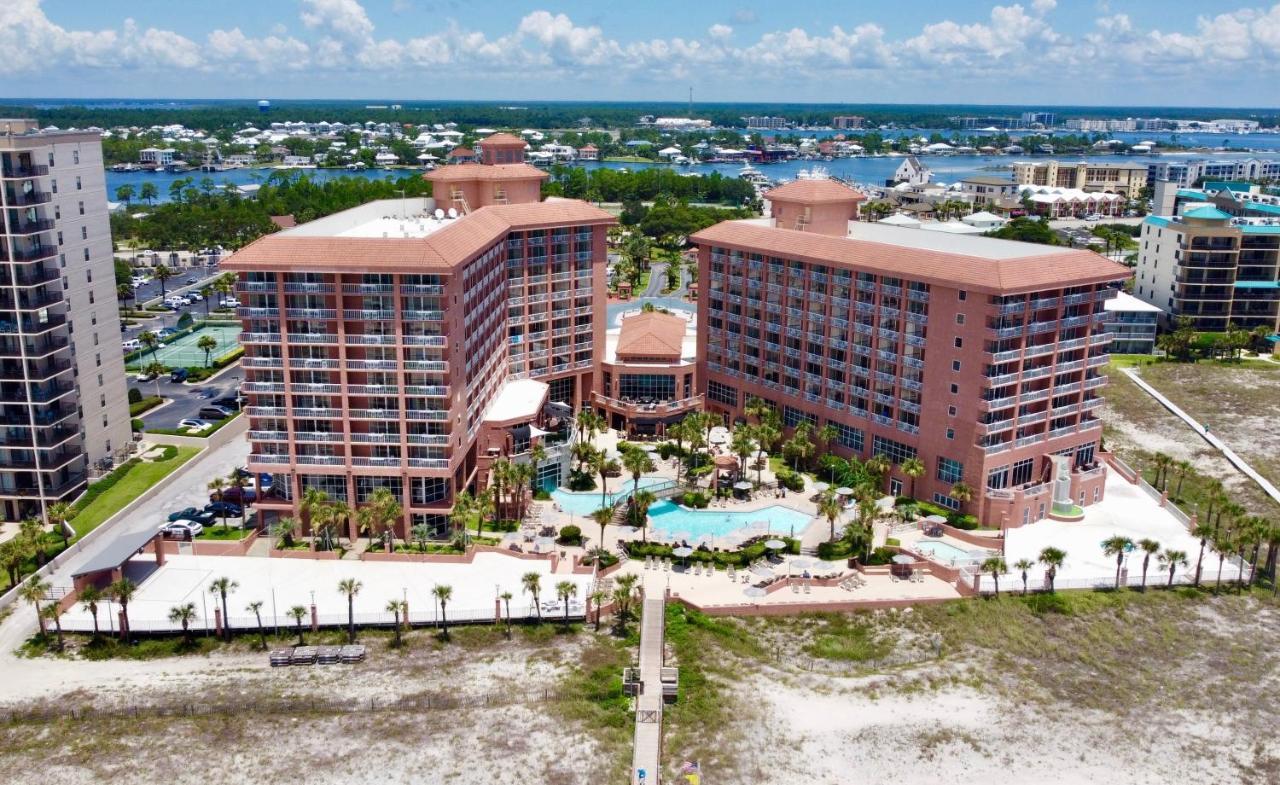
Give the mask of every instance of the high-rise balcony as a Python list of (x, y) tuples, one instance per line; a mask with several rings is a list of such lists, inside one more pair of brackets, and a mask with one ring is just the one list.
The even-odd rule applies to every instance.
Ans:
[(7, 263), (21, 263), (34, 262), (55, 257), (58, 253), (56, 245), (42, 245), (32, 248), (17, 248), (10, 250), (4, 246), (8, 244), (0, 244), (0, 262)]
[(0, 177), (7, 179), (29, 179), (48, 175), (50, 168), (46, 165), (32, 164), (22, 165), (16, 164), (5, 165), (0, 171)]
[(11, 220), (9, 224), (9, 234), (13, 236), (36, 234), (53, 230), (55, 223), (53, 220), (43, 219), (22, 219), (18, 220)]
[(6, 202), (9, 207), (22, 207), (39, 205), (48, 203), (51, 199), (51, 194), (45, 191), (33, 190), (24, 191), (20, 189), (6, 189)]

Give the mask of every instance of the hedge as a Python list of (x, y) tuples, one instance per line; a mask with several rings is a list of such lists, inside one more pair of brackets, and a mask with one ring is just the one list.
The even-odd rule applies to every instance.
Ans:
[[(147, 396), (138, 401), (130, 403), (130, 416), (135, 417), (159, 405), (163, 402), (163, 398), (158, 396)], [(138, 388), (130, 388), (131, 393)]]
[[(698, 548), (687, 559), (691, 562), (700, 562), (704, 564), (713, 564), (719, 568), (730, 566), (745, 567), (757, 559), (766, 555), (767, 551), (762, 538), (758, 541), (752, 542), (735, 551), (714, 551)], [(626, 546), (630, 558), (641, 558), (649, 556), (678, 559), (672, 555), (672, 546), (662, 543), (629, 541)], [(786, 537), (778, 537), (787, 544), (783, 551), (792, 554), (799, 554), (800, 540)]]

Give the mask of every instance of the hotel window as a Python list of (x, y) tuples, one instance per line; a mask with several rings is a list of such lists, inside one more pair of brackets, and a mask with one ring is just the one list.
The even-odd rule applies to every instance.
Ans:
[(900, 465), (906, 460), (917, 456), (916, 449), (908, 445), (873, 434), (873, 444), (872, 451), (873, 455), (883, 455), (896, 465)]
[(1002, 489), (1008, 487), (1010, 476), (1010, 467), (1007, 465), (995, 468), (989, 471), (987, 478), (987, 487), (993, 489)]
[(963, 478), (963, 463), (944, 457), (937, 458), (937, 466), (936, 475), (938, 480), (947, 483), (957, 483)]
[(418, 477), (411, 480), (412, 504), (417, 505), (426, 505), (431, 503), (448, 499), (450, 492), (450, 478), (430, 477)]
[(836, 431), (836, 443), (852, 450), (857, 453), (862, 453), (865, 444), (863, 431), (838, 422), (831, 422)]
[(960, 502), (945, 494), (935, 492), (933, 496), (933, 501), (938, 504), (952, 510), (960, 510)]
[(348, 497), (347, 490), (347, 482), (345, 477), (340, 475), (314, 475), (304, 474), (300, 476), (301, 488), (303, 492), (311, 488), (323, 491), (328, 494), (329, 498), (339, 501), (346, 502)]
[(712, 400), (732, 407), (736, 407), (738, 403), (738, 394), (736, 389), (732, 387), (713, 380), (708, 380), (708, 390), (707, 395)]
[(793, 428), (799, 425), (800, 422), (806, 422), (811, 426), (817, 427), (817, 416), (792, 407), (788, 406), (783, 409), (783, 418), (784, 426)]
[(674, 400), (676, 391), (675, 378), (669, 375), (651, 374), (621, 374), (618, 381), (619, 397), (625, 399), (648, 400), (660, 400), (665, 401)]
[(1017, 486), (1021, 486), (1030, 483), (1032, 479), (1035, 459), (1028, 458), (1017, 462), (1013, 464), (1012, 477), (1012, 485)]

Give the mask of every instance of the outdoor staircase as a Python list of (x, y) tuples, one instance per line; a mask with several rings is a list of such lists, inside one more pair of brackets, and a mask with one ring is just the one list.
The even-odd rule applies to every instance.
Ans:
[(455, 187), (451, 189), (450, 198), (455, 204), (459, 205), (459, 213), (463, 215), (469, 214), (470, 210), (463, 189)]

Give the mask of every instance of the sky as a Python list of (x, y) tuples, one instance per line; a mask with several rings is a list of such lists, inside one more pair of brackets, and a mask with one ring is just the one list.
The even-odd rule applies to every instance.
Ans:
[(1275, 107), (1280, 101), (1280, 4), (1193, 0), (1032, 0), (1003, 4), (970, 0), (915, 3), (815, 0), (762, 1), (596, 0), (235, 0), (0, 0), (0, 97), (356, 99), (685, 100), (691, 87), (696, 100), (786, 102)]

